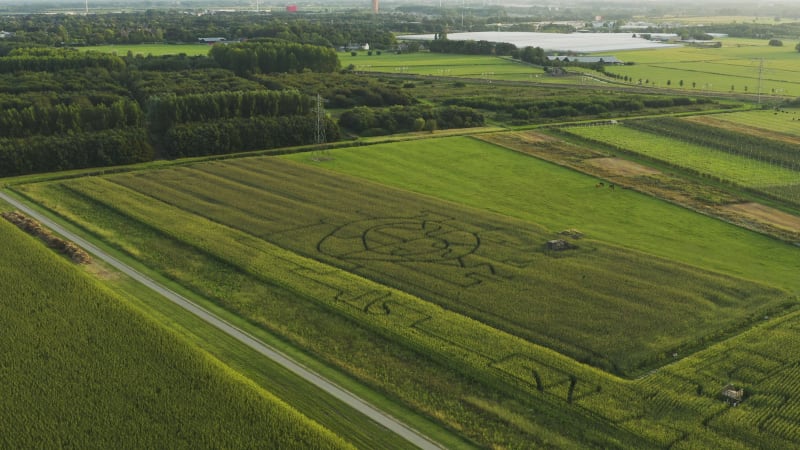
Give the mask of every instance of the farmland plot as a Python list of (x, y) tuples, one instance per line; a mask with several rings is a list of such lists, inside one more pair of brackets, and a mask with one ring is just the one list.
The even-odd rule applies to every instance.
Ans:
[[(703, 352), (709, 363), (695, 367), (697, 354), (682, 360), (674, 359), (748, 326), (792, 303), (783, 290), (696, 268), (699, 263), (793, 290), (798, 280), (785, 278), (797, 269), (786, 259), (797, 253), (750, 233), (629, 192), (598, 191), (587, 177), (484, 144), (470, 148), (468, 139), (446, 139), (331, 152), (331, 167), (370, 175), (482, 208), (474, 209), (348, 177), (267, 158), (251, 158), (154, 171), (19, 187), (30, 197), (247, 319), (275, 331), (427, 411), (485, 444), (534, 442), (539, 446), (576, 447), (585, 444), (639, 448), (675, 445), (759, 446), (750, 424), (729, 432), (724, 416), (737, 413), (716, 399), (718, 385), (739, 380), (756, 389), (770, 373), (789, 369), (781, 347), (766, 340), (762, 359), (748, 355), (750, 348), (737, 337)], [(637, 365), (677, 361), (636, 381), (624, 381), (534, 344), (539, 341), (610, 370), (637, 372)], [(451, 369), (501, 388), (521, 404), (499, 399), (452, 374)], [(607, 276), (640, 303), (609, 295), (612, 287), (595, 278)], [(629, 346), (635, 355), (614, 360), (614, 347), (605, 360), (596, 357), (614, 345)], [(545, 241), (558, 237), (578, 247), (558, 252), (546, 250)], [(629, 247), (649, 250), (644, 252), (607, 244), (615, 233), (629, 236)], [(580, 306), (564, 305), (575, 317), (563, 317), (559, 307), (546, 301), (564, 301), (549, 288)], [(587, 235), (580, 239), (557, 233), (576, 222)], [(747, 259), (761, 253), (748, 248), (769, 249), (772, 258), (756, 265)], [(652, 332), (644, 329), (653, 309), (663, 311)], [(532, 308), (564, 324), (539, 324)], [(714, 235), (720, 242), (697, 253), (707, 236), (700, 229)], [(519, 339), (522, 321), (541, 328)], [(488, 207), (527, 219), (513, 219), (485, 211)], [(789, 413), (785, 409), (771, 420), (779, 428)], [(658, 248), (674, 259), (682, 263), (651, 256)], [(583, 326), (594, 329), (594, 341), (580, 331)], [(677, 326), (684, 335), (672, 335), (666, 324)], [(414, 298), (387, 285), (420, 293)], [(597, 354), (580, 353), (586, 341)], [(746, 333), (756, 342), (763, 330)], [(580, 202), (599, 206), (598, 215)], [(580, 423), (580, 433), (563, 423)], [(428, 359), (446, 363), (436, 369)], [(672, 241), (669, 230), (683, 237)], [(741, 258), (724, 256), (729, 249)], [(594, 322), (605, 321), (606, 331)]]
[[(546, 250), (546, 242), (560, 235), (532, 224), (460, 208), (374, 185), (319, 172), (266, 157), (196, 165), (191, 167), (114, 176), (110, 180), (195, 215), (202, 216), (271, 243), (408, 292), (487, 323), (504, 331), (622, 374), (648, 366), (676, 348), (689, 347), (740, 322), (753, 311), (775, 308), (784, 294), (768, 287), (719, 275), (587, 239), (569, 241), (567, 245), (574, 248), (560, 252)], [(67, 182), (66, 186), (103, 203), (118, 202), (127, 192), (104, 183), (102, 190), (83, 182)], [(634, 318), (624, 330), (614, 326), (623, 317)], [(681, 287), (668, 287), (673, 279), (685, 280)]]
[(352, 448), (346, 442), (294, 410), (269, 392), (259, 388), (213, 358), (159, 325), (115, 295), (95, 284), (66, 261), (4, 220), (0, 219), (0, 307), (4, 321), (0, 331), (0, 383), (3, 387), (0, 404), (0, 447), (7, 448), (111, 448), (121, 445), (144, 448), (169, 447), (251, 447)]
[(578, 127), (566, 129), (568, 133), (609, 145), (619, 150), (642, 155), (724, 181), (730, 182), (775, 196), (780, 199), (795, 203), (800, 202), (800, 197), (797, 196), (800, 185), (800, 172), (797, 165), (775, 164), (746, 153), (736, 154), (686, 142), (680, 139), (663, 136), (619, 126), (599, 126), (597, 127)]

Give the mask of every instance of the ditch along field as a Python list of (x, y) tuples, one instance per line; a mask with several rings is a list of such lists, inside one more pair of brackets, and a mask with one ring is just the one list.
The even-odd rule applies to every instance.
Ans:
[[(380, 184), (275, 158), (248, 158), (110, 176), (19, 186), (18, 190), (113, 245), (243, 317), (274, 332), (485, 445), (594, 446), (653, 447), (706, 443), (751, 446), (777, 442), (800, 443), (800, 431), (789, 425), (785, 436), (763, 441), (758, 427), (730, 426), (740, 420), (717, 396), (723, 385), (732, 381), (756, 390), (772, 376), (792, 369), (783, 349), (797, 340), (794, 318), (800, 259), (795, 248), (629, 191), (596, 188), (594, 179), (499, 147), (466, 138), (449, 138), (331, 151), (322, 163), (305, 154), (291, 158), (376, 179)], [(764, 316), (782, 318), (767, 323), (789, 342), (776, 347), (761, 341)], [(787, 403), (754, 412), (785, 427)], [(577, 248), (558, 252), (546, 250), (545, 242), (559, 237)], [(610, 374), (634, 374), (674, 361), (668, 366), (633, 381)], [(767, 346), (757, 358), (738, 351), (749, 346)], [(687, 358), (682, 356), (749, 329)], [(391, 184), (429, 194), (425, 196), (384, 186)]]
[[(0, 331), (0, 383), (3, 387), (0, 404), (0, 448), (112, 448), (121, 446), (145, 448), (252, 447), (291, 448), (354, 448), (346, 442), (210, 356), (164, 328), (108, 290), (100, 287), (78, 268), (8, 222), (0, 218), (0, 309), (4, 321)], [(9, 210), (1, 203), (0, 210)]]
[(604, 144), (617, 151), (641, 156), (668, 164), (722, 182), (734, 184), (796, 206), (800, 206), (800, 155), (797, 151), (797, 139), (766, 137), (770, 132), (746, 133), (713, 124), (713, 120), (697, 119), (688, 120), (663, 118), (623, 122), (619, 125), (590, 126), (565, 128), (560, 131), (594, 142)]
[(717, 40), (723, 44), (721, 48), (676, 47), (659, 49), (622, 51), (612, 53), (620, 60), (633, 65), (605, 67), (608, 73), (629, 77), (633, 84), (638, 84), (639, 80), (644, 84), (661, 88), (682, 89), (689, 93), (712, 92), (729, 92), (759, 94), (770, 95), (793, 97), (800, 95), (797, 82), (800, 77), (800, 60), (794, 47), (796, 43), (786, 39), (782, 47), (768, 46), (769, 39), (760, 40), (735, 38), (723, 38)]

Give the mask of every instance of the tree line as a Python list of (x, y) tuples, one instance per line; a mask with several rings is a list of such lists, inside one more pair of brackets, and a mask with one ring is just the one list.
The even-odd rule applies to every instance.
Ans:
[(261, 73), (285, 73), (300, 72), (306, 70), (326, 73), (335, 71), (340, 68), (338, 57), (333, 49), (320, 46), (274, 41), (261, 41), (212, 46), (209, 55), (220, 67), (231, 70), (239, 76)]
[(157, 132), (165, 130), (176, 124), (190, 122), (234, 118), (247, 118), (261, 116), (270, 117), (308, 115), (315, 104), (311, 98), (294, 90), (272, 91), (227, 91), (177, 96), (173, 94), (150, 97), (146, 104), (148, 122), (152, 131)]

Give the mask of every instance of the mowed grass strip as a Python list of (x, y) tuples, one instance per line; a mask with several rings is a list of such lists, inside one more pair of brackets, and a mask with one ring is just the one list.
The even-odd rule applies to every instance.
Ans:
[(99, 287), (66, 261), (4, 220), (0, 220), (0, 307), (4, 323), (0, 330), (0, 367), (0, 382), (4, 388), (0, 401), (0, 446), (8, 448), (35, 448), (62, 447), (107, 448), (116, 446), (189, 448), (208, 447), (352, 448), (344, 441), (214, 359), (161, 327), (108, 291)]
[[(188, 168), (114, 176), (109, 179), (190, 212), (262, 238), (303, 255), (329, 263), (437, 303), (518, 336), (617, 373), (626, 373), (652, 364), (675, 348), (691, 346), (743, 319), (754, 310), (775, 308), (784, 295), (778, 291), (588, 240), (573, 243), (582, 248), (554, 257), (544, 251), (544, 243), (556, 236), (534, 225), (461, 208), (357, 180), (347, 179), (270, 158), (257, 158), (196, 165)], [(630, 319), (625, 329), (616, 326), (621, 316)], [(272, 211), (268, 220), (258, 221), (265, 208)], [(684, 280), (681, 286), (670, 287), (673, 279)]]

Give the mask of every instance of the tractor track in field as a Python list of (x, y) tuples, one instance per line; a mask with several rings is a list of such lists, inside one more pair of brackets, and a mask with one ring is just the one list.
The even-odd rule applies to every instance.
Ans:
[(85, 250), (141, 284), (234, 338), (240, 342), (289, 370), (293, 373), (379, 424), (422, 449), (438, 450), (442, 447), (422, 434), (352, 393), (295, 361), (286, 355), (175, 292), (102, 250), (87, 240), (69, 231), (54, 221), (4, 192), (0, 191), (0, 199), (6, 202)]

